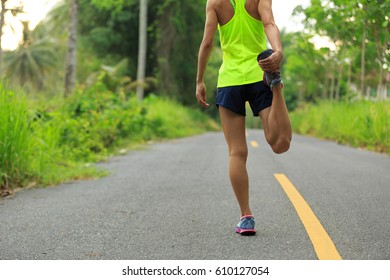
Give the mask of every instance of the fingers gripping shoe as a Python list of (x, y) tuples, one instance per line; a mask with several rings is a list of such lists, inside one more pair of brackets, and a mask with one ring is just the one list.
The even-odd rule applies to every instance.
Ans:
[[(277, 71), (273, 72), (264, 72), (263, 81), (272, 89), (273, 86), (277, 85), (282, 83), (281, 74), (280, 76), (280, 71)], [(267, 58), (275, 52), (271, 49), (267, 49), (259, 54), (257, 58), (257, 61), (259, 61)]]
[(243, 235), (254, 235), (256, 234), (254, 217), (251, 215), (246, 215), (248, 216), (243, 216), (240, 221), (237, 225), (235, 229), (235, 232), (240, 234)]

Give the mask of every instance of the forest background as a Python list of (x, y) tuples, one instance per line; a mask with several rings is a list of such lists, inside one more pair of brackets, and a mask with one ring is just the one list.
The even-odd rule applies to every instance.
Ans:
[[(92, 163), (119, 152), (123, 153), (137, 144), (162, 139), (181, 137), (219, 128), (217, 109), (213, 106), (207, 111), (200, 109), (195, 100), (195, 81), (197, 66), (197, 54), (203, 33), (206, 0), (183, 1), (165, 0), (61, 0), (33, 30), (23, 15), (23, 1), (1, 0), (0, 23), (0, 38), (9, 18), (17, 19), (23, 27), (22, 38), (17, 48), (13, 50), (0, 49), (0, 185), (4, 195), (19, 187), (54, 184), (67, 180), (94, 177), (102, 174)], [(280, 31), (285, 52), (281, 71), (286, 85), (284, 93), (295, 132), (331, 139), (343, 143), (390, 154), (390, 106), (387, 86), (390, 79), (389, 66), (389, 24), (390, 2), (385, 0), (311, 0), (308, 7), (297, 6), (293, 14), (303, 19), (304, 30), (297, 32)], [(214, 104), (217, 77), (222, 57), (217, 35), (206, 75), (209, 103)], [(331, 43), (326, 47), (318, 47), (315, 38), (325, 38)], [(248, 127), (260, 127), (258, 119), (247, 119)]]

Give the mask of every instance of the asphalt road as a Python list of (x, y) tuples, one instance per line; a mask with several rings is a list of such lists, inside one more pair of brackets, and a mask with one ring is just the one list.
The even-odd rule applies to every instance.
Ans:
[(132, 151), (128, 155), (115, 157), (99, 166), (110, 171), (111, 175), (100, 180), (69, 183), (50, 188), (24, 190), (9, 198), (0, 200), (0, 259), (6, 260), (23, 259), (27, 260), (40, 259), (62, 260), (75, 259), (120, 259), (125, 260), (164, 259), (171, 260), (228, 259), (311, 260), (317, 257), (307, 233), (292, 204), (275, 178), (274, 173), (284, 173), (310, 206), (334, 243), (343, 259), (363, 260), (390, 259), (390, 160), (389, 156), (343, 146), (330, 142), (294, 135), (292, 147), (286, 155), (274, 155), (266, 144), (262, 132), (258, 130), (249, 130), (248, 142), (256, 140), (260, 147), (249, 146), (248, 170), (250, 179), (252, 209), (256, 219), (258, 234), (252, 237), (244, 237), (233, 233), (240, 214), (228, 179), (227, 150), (222, 133), (209, 133), (199, 136), (150, 145), (146, 150)]

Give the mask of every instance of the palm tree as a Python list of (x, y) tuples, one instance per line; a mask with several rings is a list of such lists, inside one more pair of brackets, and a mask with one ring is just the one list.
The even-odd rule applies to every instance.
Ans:
[(137, 89), (137, 96), (140, 101), (143, 99), (144, 93), (144, 89), (145, 71), (146, 65), (147, 43), (147, 0), (140, 0), (140, 4), (139, 27), (139, 42), (138, 59), (137, 80), (138, 84)]
[(7, 8), (5, 7), (6, 3), (9, 0), (1, 0), (0, 23), (0, 78), (2, 77), (3, 71), (3, 55), (2, 42), (3, 28), (5, 24), (5, 16), (6, 12), (11, 11), (13, 16), (15, 16), (19, 13), (23, 12), (23, 8), (18, 6), (16, 6), (12, 8)]
[(77, 52), (77, 32), (78, 14), (79, 0), (71, 0), (70, 5), (70, 20), (68, 40), (68, 48), (66, 60), (65, 81), (65, 97), (74, 89), (76, 80), (76, 74)]
[(4, 59), (7, 75), (11, 83), (23, 86), (29, 84), (39, 89), (43, 87), (46, 79), (46, 75), (55, 68), (57, 61), (57, 57), (54, 48), (55, 43), (51, 38), (47, 37), (38, 38), (37, 40), (33, 40), (28, 26), (28, 21), (22, 22), (23, 26), (23, 39), (21, 45), (14, 51), (6, 52)]

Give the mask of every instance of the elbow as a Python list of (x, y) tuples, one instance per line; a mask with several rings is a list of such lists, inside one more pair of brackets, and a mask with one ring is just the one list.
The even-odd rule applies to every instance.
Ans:
[(264, 28), (267, 30), (277, 28), (276, 23), (273, 21), (266, 21), (268, 22), (263, 22)]
[(201, 47), (206, 50), (211, 50), (213, 47), (213, 41), (207, 40), (203, 40), (201, 44)]

